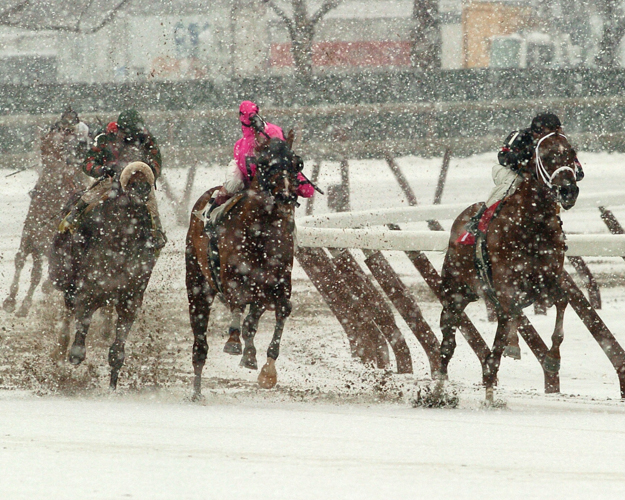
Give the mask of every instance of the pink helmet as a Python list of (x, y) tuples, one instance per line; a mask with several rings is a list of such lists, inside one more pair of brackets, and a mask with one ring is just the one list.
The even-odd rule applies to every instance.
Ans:
[(240, 104), (239, 113), (239, 118), (243, 125), (250, 127), (250, 117), (255, 114), (258, 114), (259, 110), (258, 105), (251, 101), (244, 101)]

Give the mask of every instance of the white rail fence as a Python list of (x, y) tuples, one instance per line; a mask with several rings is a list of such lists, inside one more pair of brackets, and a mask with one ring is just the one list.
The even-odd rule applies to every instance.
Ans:
[[(414, 251), (431, 251), (442, 252), (446, 251), (450, 234), (446, 231), (396, 231), (375, 226), (394, 224), (422, 222), (433, 220), (452, 220), (467, 207), (466, 203), (453, 205), (435, 205), (347, 212), (310, 216), (298, 219), (298, 244), (303, 247), (342, 248), (357, 248), (375, 250)], [(625, 256), (625, 235), (591, 234), (567, 234), (568, 256), (585, 256), (594, 257)], [(623, 191), (581, 195), (573, 211), (602, 207), (625, 206), (625, 195)]]

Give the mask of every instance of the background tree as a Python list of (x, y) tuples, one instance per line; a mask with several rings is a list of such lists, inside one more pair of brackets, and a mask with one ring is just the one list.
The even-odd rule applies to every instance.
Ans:
[(103, 2), (96, 2), (89, 0), (0, 0), (0, 25), (26, 29), (34, 31), (45, 30), (53, 30), (88, 34), (96, 32), (112, 21), (122, 8), (129, 4), (133, 0), (112, 0), (103, 6)]
[(317, 26), (326, 14), (343, 2), (343, 0), (324, 0), (322, 4), (314, 14), (309, 15), (308, 10), (308, 4), (307, 0), (290, 0), (292, 11), (292, 18), (273, 0), (263, 0), (276, 14), (281, 20), (287, 29), (291, 40), (291, 52), (294, 63), (296, 75), (302, 78), (308, 78), (312, 73), (312, 48)]
[(413, 27), (411, 33), (411, 66), (424, 70), (440, 69), (441, 65), (441, 43), (440, 24), (438, 12), (438, 0), (414, 0), (413, 9)]

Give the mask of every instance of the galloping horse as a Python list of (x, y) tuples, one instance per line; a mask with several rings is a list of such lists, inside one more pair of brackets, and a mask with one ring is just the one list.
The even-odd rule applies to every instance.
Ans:
[(241, 355), (240, 320), (246, 306), (251, 306), (243, 324), (242, 333), (245, 344), (240, 365), (250, 369), (257, 369), (256, 351), (254, 340), (260, 318), (266, 309), (275, 309), (276, 323), (274, 333), (267, 352), (267, 360), (257, 380), (262, 388), (272, 388), (278, 382), (275, 366), (285, 321), (291, 312), (291, 274), (294, 250), (294, 212), (297, 201), (298, 167), (291, 149), (293, 136), (290, 132), (286, 142), (276, 138), (266, 140), (260, 137), (255, 162), (258, 170), (250, 186), (228, 210), (218, 228), (218, 249), (220, 268), (217, 273), (214, 260), (208, 257), (209, 243), (201, 216), (215, 188), (208, 191), (200, 197), (193, 208), (187, 239), (186, 261), (187, 269), (186, 274), (190, 319), (194, 335), (192, 361), (195, 373), (194, 388), (195, 398), (201, 395), (201, 377), (208, 350), (206, 335), (211, 305), (216, 295), (221, 292), (232, 314), (232, 322), (224, 352)]
[(86, 186), (86, 177), (81, 173), (79, 160), (74, 157), (75, 148), (72, 143), (76, 136), (54, 128), (42, 138), (41, 146), (42, 170), (37, 182), (31, 193), (31, 200), (24, 225), (19, 249), (15, 258), (15, 272), (8, 297), (3, 302), (3, 309), (9, 312), (15, 311), (20, 275), (28, 255), (32, 255), (33, 265), (29, 289), (16, 315), (22, 317), (26, 317), (32, 304), (33, 294), (41, 279), (43, 257), (47, 257), (59, 222), (62, 216), (62, 209), (72, 196)]
[[(150, 214), (146, 205), (150, 192), (154, 185), (154, 176), (151, 169), (143, 162), (134, 162), (127, 165), (115, 181), (107, 198), (86, 215), (84, 221), (72, 236), (69, 232), (56, 234), (50, 257), (50, 278), (54, 285), (63, 292), (66, 307), (75, 317), (76, 330), (75, 339), (69, 353), (69, 362), (77, 366), (86, 358), (85, 340), (92, 316), (97, 309), (109, 304), (115, 304), (118, 317), (116, 324), (116, 337), (109, 351), (109, 363), (111, 367), (110, 388), (115, 389), (117, 385), (118, 375), (124, 361), (124, 346), (138, 310), (142, 304), (143, 296), (156, 261)], [(69, 344), (69, 332), (63, 331), (59, 340), (60, 352), (66, 352)]]
[(478, 211), (479, 204), (473, 205), (460, 214), (452, 226), (450, 241), (442, 271), (442, 295), (443, 309), (440, 320), (443, 337), (441, 345), (441, 380), (446, 379), (448, 366), (456, 347), (455, 332), (461, 318), (461, 314), (468, 304), (484, 294), (494, 301), (498, 322), (493, 348), (483, 365), (483, 381), (486, 388), (486, 403), (493, 403), (493, 388), (496, 384), (502, 353), (509, 338), (515, 338), (521, 310), (536, 301), (547, 306), (555, 304), (557, 309), (556, 325), (552, 338), (552, 346), (544, 365), (556, 372), (560, 358), (559, 348), (563, 339), (563, 317), (568, 300), (562, 289), (565, 240), (558, 214), (560, 204), (566, 211), (574, 206), (579, 192), (576, 182), (575, 161), (577, 155), (563, 134), (550, 133), (538, 139), (532, 158), (521, 172), (523, 179), (517, 190), (502, 202), (498, 213), (491, 222), (485, 236), (487, 254), (491, 263), (491, 286), (487, 287), (479, 277), (476, 268), (476, 246), (461, 244), (457, 241), (470, 217)]

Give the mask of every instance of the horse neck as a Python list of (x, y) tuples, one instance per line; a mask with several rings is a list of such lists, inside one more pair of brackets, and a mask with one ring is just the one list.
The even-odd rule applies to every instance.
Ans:
[(257, 220), (261, 219), (268, 223), (278, 220), (288, 220), (293, 218), (295, 214), (295, 206), (291, 203), (278, 202), (270, 193), (261, 189), (255, 178), (250, 185), (246, 193), (246, 198), (240, 205), (240, 211), (244, 219), (252, 219)]
[[(140, 233), (135, 233), (135, 237), (128, 238), (127, 228), (131, 226), (141, 227), (143, 225), (150, 227), (149, 213), (146, 204), (127, 203), (123, 203), (126, 195), (122, 194), (116, 197), (106, 200), (101, 206), (101, 212), (97, 224), (105, 239), (118, 240), (123, 240), (123, 247), (128, 249), (139, 243), (144, 239), (140, 237)], [(147, 230), (144, 236), (147, 237)]]
[(542, 219), (548, 219), (557, 215), (558, 211), (557, 202), (547, 186), (540, 180), (536, 179), (533, 175), (525, 174), (524, 179), (517, 191), (521, 200), (520, 207), (521, 217), (529, 220), (534, 223)]
[[(264, 213), (273, 219), (286, 219), (291, 218), (294, 214), (294, 205), (291, 203), (277, 201), (269, 192), (262, 190), (257, 179), (254, 179), (249, 188), (251, 202), (259, 208), (260, 213)], [(269, 205), (271, 210), (266, 210)]]

